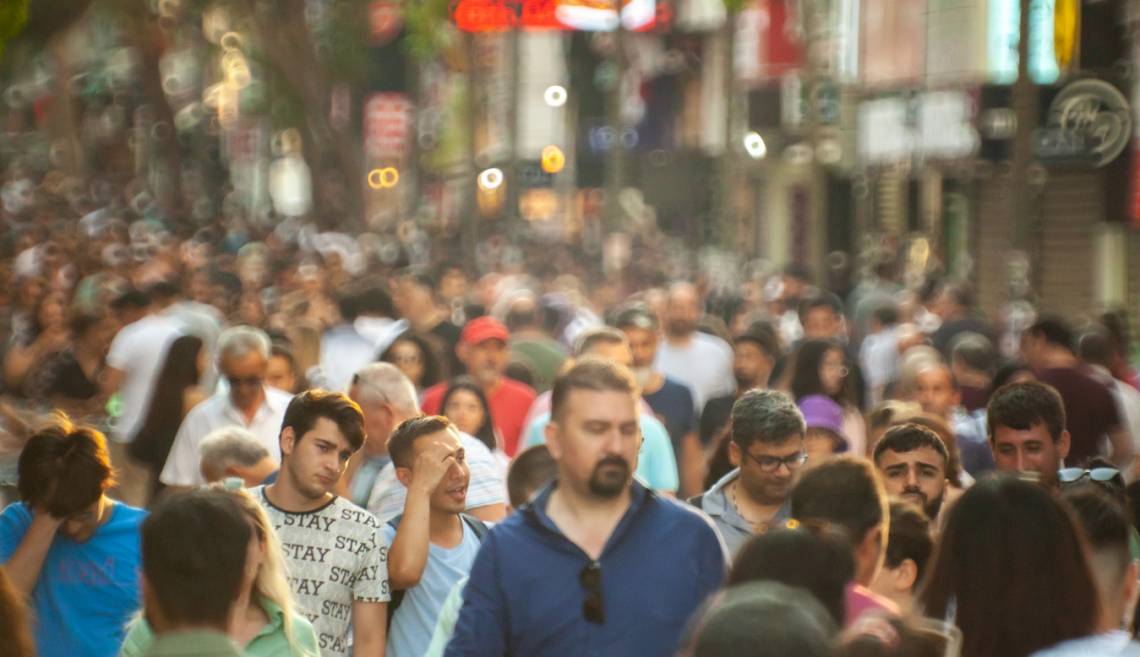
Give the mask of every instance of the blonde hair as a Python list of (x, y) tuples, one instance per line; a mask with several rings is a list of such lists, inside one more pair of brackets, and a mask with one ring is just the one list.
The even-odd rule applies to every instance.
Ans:
[(239, 505), (250, 520), (259, 539), (266, 546), (265, 557), (260, 566), (253, 584), (251, 601), (259, 604), (264, 600), (268, 600), (276, 604), (282, 610), (286, 639), (292, 654), (304, 657), (320, 657), (307, 651), (296, 641), (293, 622), (294, 604), (291, 590), (288, 583), (287, 565), (284, 559), (280, 542), (272, 525), (263, 507), (245, 490), (238, 488), (230, 488), (221, 483), (213, 486), (233, 495)]

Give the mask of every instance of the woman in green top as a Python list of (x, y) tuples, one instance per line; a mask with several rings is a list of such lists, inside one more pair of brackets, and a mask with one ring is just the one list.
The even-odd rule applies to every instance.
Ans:
[[(242, 592), (234, 606), (234, 623), (230, 638), (250, 657), (319, 657), (316, 634), (309, 621), (294, 611), (291, 594), (286, 577), (281, 548), (277, 537), (262, 507), (242, 489), (230, 490), (245, 511), (255, 531), (249, 549)], [(118, 657), (139, 657), (154, 641), (153, 632), (144, 618), (140, 617), (132, 623)]]

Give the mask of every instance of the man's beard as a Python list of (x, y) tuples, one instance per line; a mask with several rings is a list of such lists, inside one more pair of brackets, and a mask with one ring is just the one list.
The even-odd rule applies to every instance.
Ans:
[(628, 485), (631, 472), (630, 464), (620, 456), (613, 455), (603, 458), (595, 467), (588, 482), (588, 489), (594, 495), (605, 498), (613, 498), (620, 494)]
[(697, 330), (697, 323), (687, 320), (678, 320), (674, 319), (667, 322), (666, 329), (669, 335), (676, 337), (682, 337), (690, 335)]
[(937, 497), (932, 500), (928, 500), (925, 494), (920, 490), (916, 488), (907, 488), (902, 492), (906, 495), (914, 495), (922, 499), (921, 506), (930, 520), (934, 520), (938, 515), (943, 504), (945, 495), (945, 491)]

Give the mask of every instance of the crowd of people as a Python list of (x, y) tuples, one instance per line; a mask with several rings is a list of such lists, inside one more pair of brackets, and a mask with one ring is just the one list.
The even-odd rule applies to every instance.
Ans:
[(413, 262), (415, 235), (371, 251), (306, 225), (295, 231), (210, 230), (183, 236), (147, 219), (128, 224), (101, 210), (72, 223), (51, 221), (53, 203), (80, 203), (41, 192), (37, 211), (21, 216), (3, 249), (3, 401), (0, 422), (0, 654), (11, 657), (222, 655), (317, 657), (729, 655), (1042, 657), (1140, 655), (1133, 616), (1140, 588), (1140, 376), (1132, 369), (1127, 317), (1119, 311), (1073, 321), (1043, 315), (1024, 328), (986, 321), (963, 283), (937, 275), (902, 286), (886, 253), (857, 285), (821, 284), (800, 266), (722, 286), (699, 274), (674, 282), (641, 261), (609, 276), (594, 273), (585, 254), (522, 248), (480, 278), (442, 256)]

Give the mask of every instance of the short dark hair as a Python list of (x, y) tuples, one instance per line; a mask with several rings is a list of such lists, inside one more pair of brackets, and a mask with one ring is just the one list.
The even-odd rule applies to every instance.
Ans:
[(1048, 343), (1073, 351), (1075, 347), (1074, 333), (1071, 327), (1064, 319), (1054, 316), (1044, 316), (1031, 325), (1025, 332), (1030, 335), (1042, 338)]
[(790, 499), (792, 516), (800, 521), (816, 520), (829, 522), (846, 530), (853, 545), (858, 545), (869, 530), (882, 523), (889, 522), (886, 492), (870, 461), (850, 456), (838, 456), (804, 472), (792, 489)]
[(142, 569), (154, 597), (154, 602), (171, 623), (179, 625), (206, 625), (218, 628), (225, 628), (242, 584), (249, 541), (254, 530), (242, 509), (230, 493), (216, 489), (204, 488), (172, 495), (156, 505), (141, 526)]
[(1095, 484), (1086, 484), (1062, 488), (1061, 497), (1075, 513), (1093, 552), (1111, 554), (1117, 559), (1115, 565), (1119, 570), (1117, 580), (1123, 581), (1125, 571), (1131, 561), (1130, 550), (1131, 527), (1125, 508), (1105, 490)]
[(950, 362), (960, 361), (964, 365), (972, 370), (989, 373), (993, 371), (997, 356), (992, 341), (984, 335), (974, 332), (962, 332), (951, 341), (950, 351), (951, 355)]
[(1058, 441), (1066, 427), (1066, 413), (1063, 401), (1057, 390), (1049, 385), (1035, 381), (1007, 384), (996, 390), (987, 405), (987, 430), (989, 438), (993, 441), (997, 427), (1002, 426), (1018, 430), (1027, 430), (1036, 424), (1044, 423), (1053, 441)]
[(115, 482), (104, 435), (90, 426), (74, 426), (68, 421), (62, 420), (57, 423), (39, 430), (28, 440), (18, 459), (18, 492), (21, 500), (29, 507), (44, 508), (52, 517), (63, 518), (82, 511), (96, 502)]
[(1078, 344), (1078, 355), (1084, 362), (1108, 367), (1112, 360), (1114, 348), (1106, 331), (1100, 327), (1086, 332), (1079, 337)]
[(900, 315), (899, 309), (897, 305), (892, 303), (884, 303), (874, 308), (872, 315), (879, 324), (886, 326), (891, 326), (898, 323)]
[(631, 372), (625, 367), (597, 357), (586, 356), (575, 360), (567, 370), (556, 377), (551, 394), (551, 417), (556, 419), (562, 417), (571, 392), (575, 390), (608, 391), (626, 393), (634, 396), (638, 395), (638, 386)]
[(356, 313), (360, 315), (378, 315), (386, 317), (393, 317), (397, 315), (391, 295), (378, 284), (372, 284), (366, 286), (355, 295)]
[(801, 322), (804, 322), (808, 314), (813, 310), (820, 308), (826, 308), (830, 310), (838, 317), (843, 317), (843, 304), (835, 294), (824, 290), (819, 290), (801, 300), (798, 307), (798, 315)]
[(415, 440), (423, 436), (447, 430), (452, 427), (452, 423), (444, 416), (435, 415), (414, 417), (403, 421), (392, 433), (387, 442), (387, 448), (393, 463), (396, 467), (410, 468), (413, 464), (414, 446)]
[(656, 316), (649, 307), (643, 304), (630, 304), (619, 309), (614, 317), (612, 324), (619, 329), (638, 328), (655, 331), (657, 330), (658, 324)]
[(318, 389), (312, 389), (296, 395), (289, 404), (285, 412), (282, 429), (292, 428), (297, 442), (312, 429), (318, 419), (323, 418), (333, 421), (355, 451), (362, 447), (365, 439), (363, 421), (363, 414), (359, 406), (343, 393), (334, 392)]
[(511, 506), (517, 509), (527, 502), (533, 494), (551, 481), (557, 475), (557, 465), (545, 444), (539, 444), (530, 447), (520, 452), (511, 463), (507, 475), (507, 482), (508, 494)]
[(734, 344), (742, 342), (750, 342), (756, 345), (775, 361), (781, 354), (779, 338), (774, 327), (769, 323), (760, 320), (752, 323), (745, 332), (735, 336), (733, 340)]
[(730, 588), (713, 597), (693, 623), (692, 637), (687, 641), (690, 649), (683, 653), (698, 657), (819, 657), (830, 656), (837, 626), (827, 612), (808, 592), (773, 581), (753, 582)]
[(873, 460), (877, 466), (883, 452), (888, 450), (899, 453), (907, 453), (923, 447), (929, 447), (935, 450), (943, 459), (945, 465), (949, 465), (950, 458), (948, 449), (939, 435), (927, 427), (911, 422), (890, 427), (875, 446), (873, 452)]
[(778, 528), (759, 534), (748, 540), (735, 558), (726, 585), (732, 587), (751, 581), (771, 580), (806, 589), (826, 608), (837, 625), (842, 625), (845, 617), (845, 594), (847, 585), (855, 578), (856, 568), (852, 547), (845, 532), (824, 523), (789, 523), (794, 528)]
[(884, 563), (891, 568), (897, 568), (904, 560), (909, 559), (914, 562), (916, 569), (915, 589), (921, 581), (926, 566), (935, 545), (931, 536), (930, 520), (922, 510), (911, 502), (895, 501), (890, 503), (890, 524)]
[(806, 431), (806, 424), (803, 414), (787, 394), (777, 390), (749, 390), (734, 402), (731, 412), (731, 429), (732, 441), (745, 450), (757, 441), (767, 444), (781, 444), (793, 437), (803, 438)]

